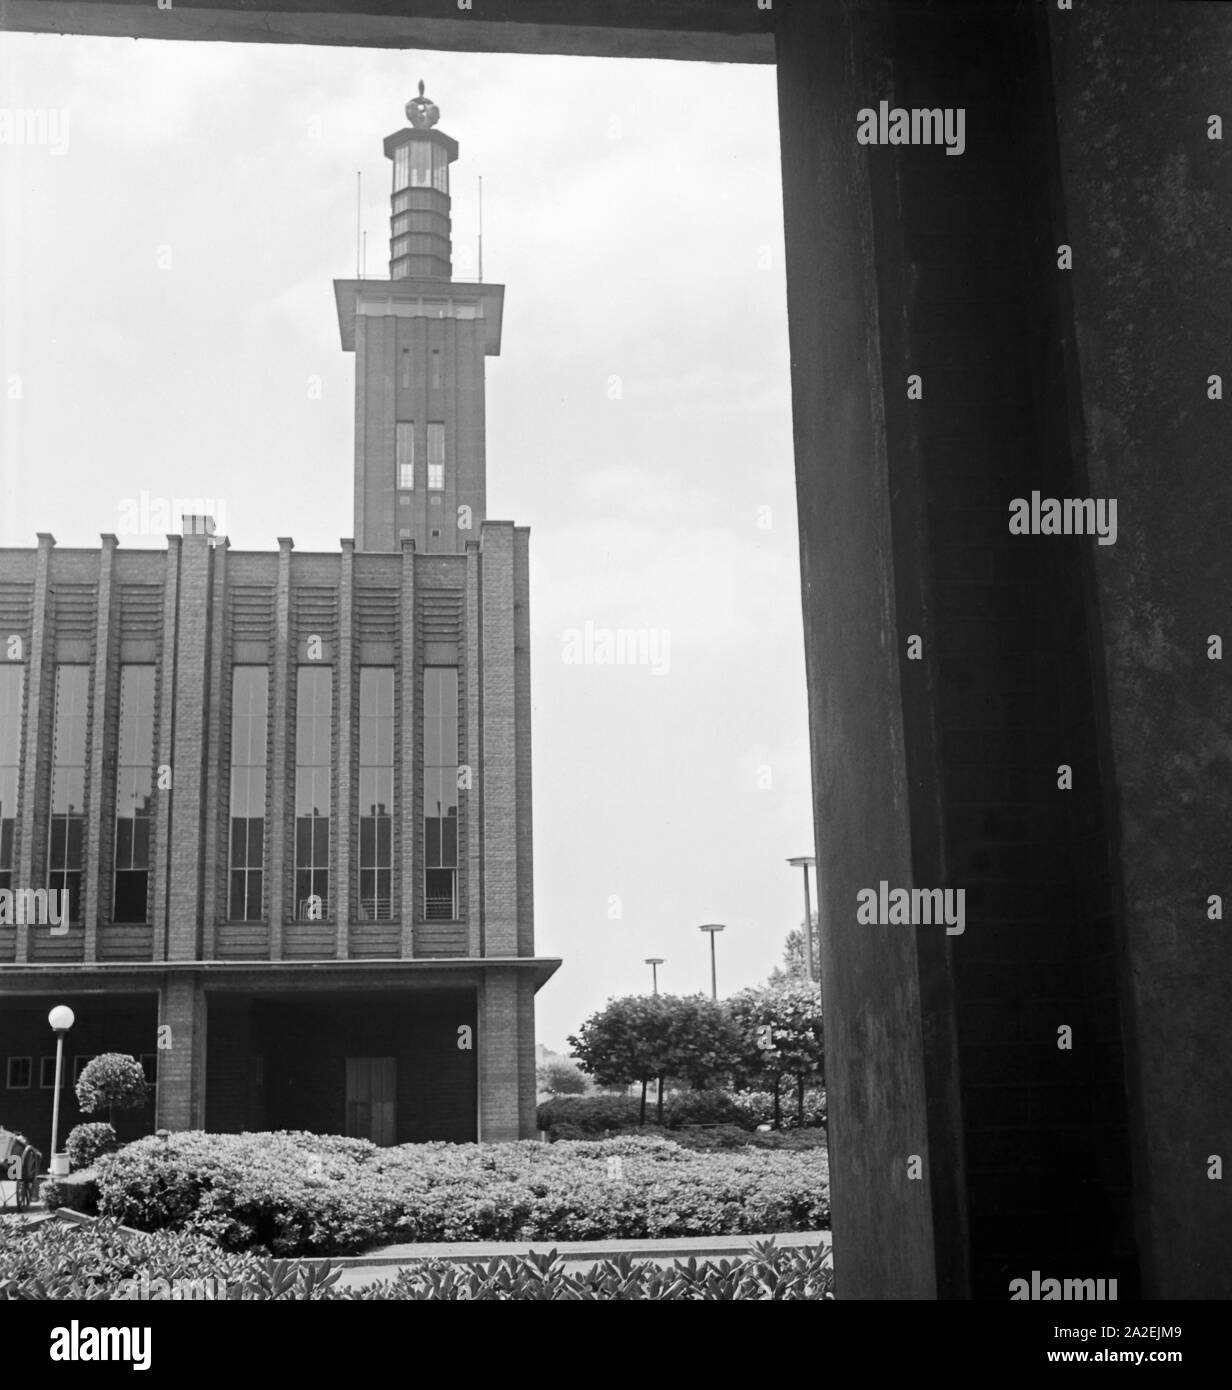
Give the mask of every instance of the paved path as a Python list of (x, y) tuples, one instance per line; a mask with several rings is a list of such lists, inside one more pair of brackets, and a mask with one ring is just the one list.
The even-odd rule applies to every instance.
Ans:
[(489, 1260), (503, 1256), (521, 1256), (530, 1252), (545, 1253), (553, 1249), (576, 1272), (623, 1253), (669, 1268), (676, 1260), (733, 1258), (750, 1254), (755, 1243), (772, 1239), (783, 1248), (830, 1247), (831, 1233), (827, 1231), (767, 1235), (684, 1237), (661, 1239), (632, 1238), (570, 1242), (553, 1241), (515, 1242), (464, 1242), (395, 1245), (348, 1257), (331, 1257), (331, 1262), (344, 1267), (338, 1286), (355, 1288), (380, 1279), (394, 1279), (399, 1268), (426, 1259), (442, 1259), (463, 1262)]

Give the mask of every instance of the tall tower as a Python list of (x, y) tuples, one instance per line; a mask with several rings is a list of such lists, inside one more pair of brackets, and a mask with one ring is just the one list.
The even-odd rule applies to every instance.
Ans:
[(389, 278), (334, 281), (343, 349), (356, 352), (354, 534), (358, 551), (397, 551), (404, 537), (413, 539), (417, 553), (461, 554), (486, 517), (484, 356), (500, 354), (504, 286), (453, 281), (449, 179), (458, 144), (435, 126), (440, 113), (419, 82), (419, 96), (406, 104), (408, 126), (386, 137), (383, 151), (392, 164)]

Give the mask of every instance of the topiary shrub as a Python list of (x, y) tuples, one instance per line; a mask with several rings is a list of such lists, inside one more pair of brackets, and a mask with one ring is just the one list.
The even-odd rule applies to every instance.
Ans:
[(117, 1053), (104, 1053), (93, 1058), (83, 1069), (76, 1086), (76, 1095), (80, 1109), (87, 1114), (107, 1109), (109, 1122), (114, 1123), (115, 1111), (137, 1109), (145, 1105), (149, 1097), (150, 1089), (140, 1064), (135, 1057)]
[(100, 1157), (115, 1150), (118, 1144), (116, 1133), (112, 1125), (106, 1122), (88, 1122), (76, 1126), (69, 1134), (66, 1141), (66, 1147), (72, 1171), (91, 1167)]

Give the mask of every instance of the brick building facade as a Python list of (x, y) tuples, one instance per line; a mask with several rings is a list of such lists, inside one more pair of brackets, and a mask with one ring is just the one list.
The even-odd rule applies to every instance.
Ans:
[(531, 830), (528, 531), (485, 516), (484, 356), (499, 353), (503, 287), (451, 280), (448, 174), (458, 146), (440, 131), (422, 89), (406, 110), (412, 124), (384, 142), (393, 167), (390, 277), (335, 283), (343, 348), (356, 352), (355, 537), (330, 554), (232, 550), (205, 518), (189, 518), (163, 551), (123, 551), (109, 534), (99, 550), (63, 550), (45, 533), (34, 550), (0, 550), (0, 891), (0, 1123), (40, 1137), (51, 1129), (50, 1006), (67, 1002), (78, 1017), (68, 1038), (60, 1139), (78, 1118), (71, 1081), (89, 1055), (114, 1050), (140, 1055), (158, 1083), (155, 1103), (120, 1130), (301, 1128), (395, 1141), (528, 1138), (535, 1130), (534, 995), (560, 962), (534, 956)]

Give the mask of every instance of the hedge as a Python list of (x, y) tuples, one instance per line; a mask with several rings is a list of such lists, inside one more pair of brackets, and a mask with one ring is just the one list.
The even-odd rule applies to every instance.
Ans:
[[(636, 1097), (599, 1095), (586, 1097), (559, 1097), (539, 1105), (537, 1125), (554, 1139), (598, 1138), (612, 1131), (617, 1133), (639, 1129), (640, 1100)], [(738, 1126), (749, 1131), (774, 1121), (773, 1093), (758, 1091), (729, 1092), (717, 1090), (682, 1091), (664, 1099), (664, 1127), (673, 1131), (690, 1124), (718, 1124)], [(815, 1089), (805, 1093), (805, 1128), (822, 1128), (826, 1121), (824, 1089)], [(789, 1096), (785, 1085), (781, 1100), (783, 1130), (790, 1130), (796, 1126), (796, 1100), (794, 1088)], [(656, 1114), (654, 1102), (647, 1103), (647, 1120), (653, 1122)]]
[(754, 1149), (697, 1153), (662, 1138), (630, 1137), (570, 1144), (450, 1145), (441, 1142), (380, 1149), (367, 1141), (293, 1132), (231, 1135), (193, 1131), (139, 1140), (98, 1162), (99, 1213), (141, 1230), (170, 1229), (204, 1233), (229, 1250), (261, 1249), (284, 1256), (348, 1253), (387, 1243), (479, 1240), (551, 1240), (763, 1233), (825, 1229), (829, 1220), (827, 1159), (824, 1149), (781, 1153)]
[(221, 1298), (231, 1301), (463, 1301), (754, 1300), (817, 1301), (833, 1299), (830, 1253), (823, 1247), (780, 1249), (765, 1241), (743, 1259), (677, 1262), (669, 1270), (624, 1256), (579, 1273), (568, 1273), (556, 1252), (478, 1262), (423, 1261), (399, 1269), (397, 1277), (354, 1288), (337, 1288), (340, 1270), (326, 1261), (280, 1261), (252, 1254), (224, 1252), (203, 1236), (182, 1233), (128, 1234), (105, 1222), (80, 1227), (51, 1222), (14, 1226), (0, 1249), (0, 1301)]

